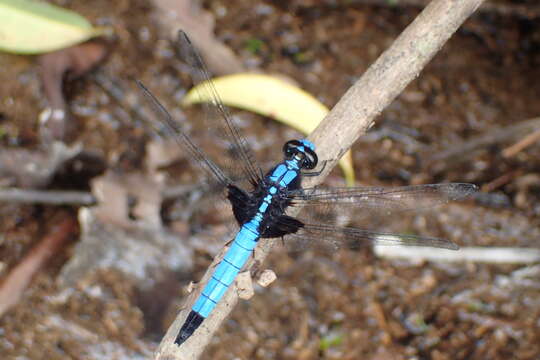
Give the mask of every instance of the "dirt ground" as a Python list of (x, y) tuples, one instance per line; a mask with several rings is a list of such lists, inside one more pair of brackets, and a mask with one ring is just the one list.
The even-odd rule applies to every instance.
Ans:
[[(381, 257), (368, 248), (330, 252), (317, 248), (291, 253), (278, 246), (263, 267), (274, 270), (279, 279), (267, 288), (257, 287), (255, 297), (238, 305), (203, 354), (205, 359), (540, 359), (540, 266), (534, 263), (416, 261)], [(481, 192), (469, 200), (441, 206), (428, 212), (381, 220), (381, 230), (435, 236), (451, 240), (462, 246), (524, 248), (537, 253), (540, 242), (540, 148), (538, 141), (509, 155), (508, 149), (536, 130), (517, 131), (515, 127), (540, 115), (540, 14), (529, 18), (493, 10), (476, 13), (457, 32), (417, 78), (378, 118), (375, 126), (352, 147), (357, 181), (360, 185), (396, 186), (421, 183), (468, 182), (479, 185)], [(19, 301), (0, 318), (0, 352), (2, 359), (149, 359), (180, 307), (190, 281), (200, 280), (220, 244), (209, 240), (224, 237), (226, 221), (220, 213), (206, 209), (200, 214), (193, 212), (193, 202), (168, 200), (157, 212), (167, 221), (155, 229), (173, 232), (188, 255), (184, 264), (172, 257), (141, 272), (109, 263), (81, 277), (72, 263), (85, 231), (75, 228), (46, 264), (41, 266)], [(72, 143), (79, 142), (87, 154), (61, 168), (42, 189), (89, 191), (95, 187), (91, 181), (107, 172), (121, 178), (146, 174), (145, 145), (156, 137), (143, 120), (134, 79), (140, 79), (176, 114), (177, 102), (190, 85), (169, 45), (157, 40), (165, 37), (151, 4), (141, 0), (99, 1), (64, 1), (60, 4), (86, 16), (93, 24), (112, 25), (116, 37), (109, 41), (109, 57), (95, 71), (65, 85), (65, 92), (75, 127)], [(362, 1), (205, 1), (204, 8), (215, 21), (215, 38), (233, 51), (245, 69), (286, 75), (330, 108), (420, 12), (415, 6), (391, 6), (386, 1), (366, 6)], [(17, 149), (39, 151), (38, 118), (47, 105), (41, 86), (36, 58), (0, 54), (0, 152)], [(5, 278), (64, 219), (81, 219), (80, 207), (25, 204), (2, 202), (0, 206), (0, 278)], [(283, 142), (300, 134), (272, 120), (240, 111), (233, 111), (262, 165), (267, 168), (279, 158)], [(168, 185), (197, 183), (197, 173), (183, 159), (160, 167)], [(201, 146), (217, 154), (221, 151), (193, 120), (191, 132)], [(98, 242), (113, 241), (113, 221), (102, 220), (95, 228), (110, 235), (95, 236)], [(325, 183), (343, 187), (342, 173), (336, 168)], [(506, 6), (536, 6), (534, 1), (499, 1)], [(191, 119), (197, 119), (200, 107), (184, 111)], [(20, 179), (0, 185), (22, 186)], [(143, 251), (134, 262), (147, 260)], [(131, 236), (145, 231), (124, 230)], [(96, 253), (100, 262), (108, 253)], [(111, 89), (120, 89), (121, 95), (116, 97)]]

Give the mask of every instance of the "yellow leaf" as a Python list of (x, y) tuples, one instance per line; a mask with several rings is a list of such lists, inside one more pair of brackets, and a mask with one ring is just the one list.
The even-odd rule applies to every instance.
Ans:
[(105, 29), (95, 28), (83, 17), (76, 13), (45, 2), (28, 0), (0, 0), (0, 50), (21, 54), (35, 54), (53, 51), (73, 45), (103, 34)]
[[(306, 134), (314, 130), (321, 120), (325, 117), (329, 110), (313, 96), (299, 88), (275, 77), (259, 74), (242, 73), (215, 78), (212, 80), (222, 101), (226, 105), (251, 111), (280, 121)], [(209, 93), (201, 90), (204, 84), (200, 84), (190, 90), (183, 100), (184, 105), (211, 101), (211, 98), (203, 98)], [(349, 150), (340, 161), (340, 165), (344, 173), (348, 185), (354, 184), (354, 172), (352, 164), (352, 157)]]

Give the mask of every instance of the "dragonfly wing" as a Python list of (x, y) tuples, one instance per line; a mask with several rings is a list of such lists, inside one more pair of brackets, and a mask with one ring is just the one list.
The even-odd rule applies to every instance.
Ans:
[(341, 188), (309, 188), (290, 191), (287, 196), (291, 198), (293, 206), (307, 207), (308, 212), (315, 206), (325, 213), (329, 213), (335, 210), (339, 212), (352, 206), (365, 210), (362, 214), (354, 214), (355, 220), (362, 217), (387, 216), (395, 212), (425, 209), (451, 201), (463, 199), (477, 190), (476, 185), (464, 183), (448, 183), (442, 184), (417, 185), (400, 187), (363, 187)]
[(253, 184), (262, 179), (263, 174), (260, 168), (257, 164), (247, 142), (240, 132), (226, 108), (223, 104), (217, 91), (211, 79), (208, 71), (202, 59), (195, 49), (185, 32), (179, 30), (177, 44), (181, 57), (186, 63), (189, 66), (194, 85), (198, 85), (198, 94), (201, 99), (211, 99), (210, 103), (204, 101), (203, 105), (209, 128), (211, 132), (215, 133), (229, 145), (228, 152), (230, 159), (224, 167), (228, 174), (227, 174), (231, 180), (247, 179)]
[[(437, 205), (444, 204), (450, 201), (463, 199), (478, 189), (474, 184), (455, 183), (447, 184), (431, 184), (389, 188), (379, 187), (329, 188), (310, 188), (291, 191), (286, 195), (292, 199), (292, 206), (301, 206), (305, 207), (296, 218), (305, 225), (289, 237), (296, 244), (291, 247), (304, 247), (308, 243), (318, 240), (324, 245), (334, 248), (341, 247), (357, 248), (368, 244), (391, 245), (425, 246), (452, 249), (457, 249), (457, 245), (450, 241), (433, 237), (428, 237), (372, 231), (372, 228), (396, 213), (429, 208)], [(361, 224), (371, 230), (345, 226), (352, 220)], [(352, 206), (357, 211), (350, 211)], [(324, 224), (336, 224), (342, 226), (328, 225)]]
[(364, 247), (371, 244), (376, 245), (391, 245), (414, 246), (420, 246), (440, 248), (452, 250), (459, 250), (459, 246), (448, 240), (432, 237), (428, 237), (404, 234), (398, 234), (378, 232), (349, 227), (341, 227), (326, 225), (305, 224), (297, 232), (288, 236), (286, 241), (291, 241), (295, 243), (291, 247), (303, 247), (311, 242), (318, 241), (332, 248), (339, 248), (344, 247), (352, 249), (356, 249)]
[(197, 146), (193, 143), (187, 135), (173, 118), (167, 110), (151, 92), (138, 80), (137, 84), (151, 104), (160, 121), (165, 127), (168, 134), (189, 154), (191, 159), (205, 171), (212, 178), (224, 187), (232, 181), (227, 177), (220, 167), (210, 160), (208, 156)]

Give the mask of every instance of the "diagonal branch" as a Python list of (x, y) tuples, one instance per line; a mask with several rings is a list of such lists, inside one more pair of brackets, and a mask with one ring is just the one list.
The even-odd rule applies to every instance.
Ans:
[[(322, 160), (329, 159), (323, 175), (307, 180), (305, 186), (313, 186), (321, 182), (337, 161), (366, 130), (372, 126), (378, 114), (411, 82), (458, 28), (480, 5), (484, 0), (433, 0), (413, 22), (345, 94), (310, 137), (315, 143)], [(209, 317), (203, 323), (199, 329), (180, 347), (175, 345), (174, 341), (194, 302), (224, 254), (225, 248), (214, 260), (196, 290), (189, 296), (182, 309), (164, 337), (155, 355), (154, 359), (195, 359), (199, 357), (224, 319), (228, 316), (238, 301), (237, 291), (232, 287), (225, 295)], [(255, 253), (258, 261), (264, 260), (272, 248), (273, 242), (264, 240), (259, 243)], [(250, 271), (254, 261), (252, 259), (245, 268)]]
[[(524, 4), (516, 4), (509, 2), (502, 3), (494, 2), (487, 2), (480, 7), (477, 12), (480, 13), (494, 13), (503, 16), (514, 16), (532, 20), (536, 18), (540, 17), (540, 5), (530, 3)], [(409, 7), (416, 8), (422, 8), (428, 4), (430, 0), (392, 0), (394, 1), (386, 0), (351, 0), (350, 4), (356, 4), (376, 6), (381, 6), (393, 8), (405, 8)]]

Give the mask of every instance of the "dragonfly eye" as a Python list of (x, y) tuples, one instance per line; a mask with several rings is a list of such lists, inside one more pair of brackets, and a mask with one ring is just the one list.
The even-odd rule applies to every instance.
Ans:
[(318, 161), (318, 157), (315, 152), (308, 148), (306, 148), (304, 154), (305, 155), (302, 161), (302, 168), (304, 168), (310, 170), (314, 169), (317, 165)]
[[(291, 140), (284, 144), (283, 148), (283, 152), (286, 159), (289, 160), (298, 155), (300, 162), (300, 166), (301, 168), (310, 170), (316, 167), (318, 162), (318, 158), (315, 152), (300, 141), (298, 140)], [(298, 149), (301, 148), (302, 150)]]
[(295, 156), (294, 155), (298, 153), (298, 147), (303, 145), (297, 140), (291, 140), (287, 142), (286, 142), (283, 147), (283, 152), (286, 159), (291, 159)]

